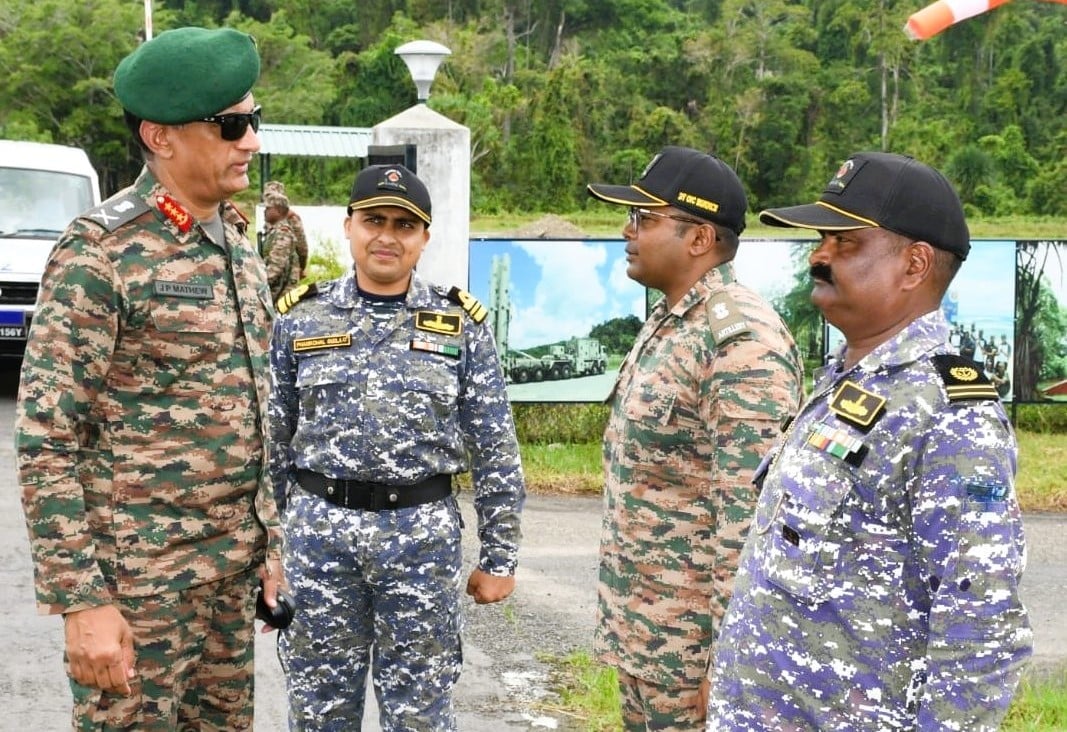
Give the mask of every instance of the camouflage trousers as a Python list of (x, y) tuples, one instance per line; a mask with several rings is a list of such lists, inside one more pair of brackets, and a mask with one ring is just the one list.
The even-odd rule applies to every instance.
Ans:
[(73, 729), (82, 732), (109, 732), (123, 730), (131, 732), (217, 731), (252, 730), (253, 714), (254, 654), (254, 604), (256, 576), (252, 570), (224, 579), (185, 590), (148, 597), (120, 599), (114, 601), (133, 630), (136, 677), (130, 680), (131, 696), (108, 693), (70, 681), (74, 700)]
[(448, 732), (456, 729), (451, 693), (462, 668), (459, 579), (462, 562), (460, 513), (454, 498), (405, 509), (378, 512), (344, 509), (295, 488), (282, 518), (286, 534), (285, 573), (301, 607), (292, 625), (279, 635), (279, 655), (287, 683), (291, 730), (345, 732), (361, 729), (368, 673), (371, 667), (382, 732), (405, 731)]
[(619, 669), (618, 676), (621, 699), (623, 727), (626, 732), (704, 732), (706, 711), (700, 704), (699, 687), (659, 686), (630, 675)]

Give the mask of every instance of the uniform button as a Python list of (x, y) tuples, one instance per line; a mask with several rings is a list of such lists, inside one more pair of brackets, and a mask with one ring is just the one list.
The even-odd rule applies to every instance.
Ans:
[(390, 502), (394, 502), (393, 503), (397, 502), (398, 498), (398, 494), (394, 492), (395, 493), (390, 493), (388, 497)]
[(327, 493), (332, 496), (334, 493), (334, 488), (332, 485), (328, 486), (327, 487)]

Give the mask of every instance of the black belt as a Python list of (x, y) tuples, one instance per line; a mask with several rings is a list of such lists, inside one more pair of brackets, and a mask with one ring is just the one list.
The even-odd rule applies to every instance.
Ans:
[(433, 476), (413, 485), (397, 486), (354, 480), (332, 478), (306, 469), (297, 469), (297, 481), (303, 489), (344, 508), (377, 511), (407, 508), (442, 499), (451, 495), (451, 476), (442, 474)]

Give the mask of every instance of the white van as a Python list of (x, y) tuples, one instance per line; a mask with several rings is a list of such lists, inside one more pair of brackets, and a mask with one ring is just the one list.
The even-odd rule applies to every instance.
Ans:
[(41, 279), (49, 253), (60, 235), (72, 220), (100, 202), (98, 176), (84, 151), (73, 147), (33, 142), (0, 140), (0, 358), (21, 358)]

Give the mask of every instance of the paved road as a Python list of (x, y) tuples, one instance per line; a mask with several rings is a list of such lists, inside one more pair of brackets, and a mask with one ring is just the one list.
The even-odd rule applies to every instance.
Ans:
[[(505, 603), (492, 606), (466, 605), (465, 666), (456, 697), (460, 729), (464, 732), (503, 732), (538, 729), (578, 729), (572, 721), (539, 705), (552, 685), (541, 653), (557, 655), (589, 646), (594, 622), (596, 555), (600, 505), (598, 497), (530, 497), (524, 519), (524, 537), (516, 594)], [(14, 409), (14, 378), (0, 370), (0, 594), (9, 609), (0, 629), (0, 697), (4, 702), (0, 730), (45, 732), (69, 729), (70, 694), (61, 668), (62, 634), (59, 618), (36, 616), (27, 543), (13, 467), (12, 428)], [(1024, 599), (1031, 612), (1035, 633), (1035, 664), (1046, 665), (1067, 659), (1067, 624), (1062, 621), (1067, 598), (1067, 516), (1027, 516), (1030, 564), (1023, 585)], [(270, 635), (257, 635), (257, 695), (255, 732), (281, 732), (286, 729), (284, 687)], [(472, 538), (475, 524), (470, 506), (465, 504), (468, 565), (477, 554)], [(364, 730), (377, 730), (376, 713), (370, 709)]]

